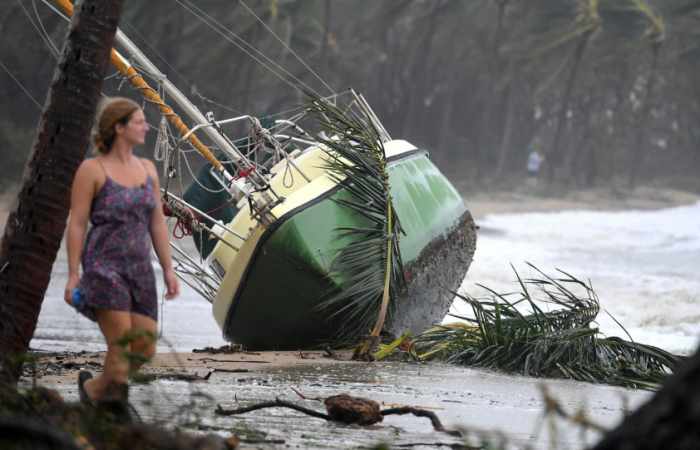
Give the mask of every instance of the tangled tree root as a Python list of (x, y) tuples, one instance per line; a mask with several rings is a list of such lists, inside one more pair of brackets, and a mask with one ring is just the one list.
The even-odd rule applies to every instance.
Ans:
[(260, 403), (245, 407), (227, 410), (218, 405), (215, 411), (217, 415), (227, 416), (241, 414), (265, 408), (280, 407), (290, 408), (308, 415), (330, 421), (348, 424), (353, 424), (365, 426), (375, 424), (382, 421), (385, 415), (397, 415), (412, 414), (416, 416), (429, 418), (435, 431), (443, 432), (456, 437), (462, 437), (461, 431), (445, 429), (436, 414), (427, 410), (406, 406), (381, 410), (379, 404), (375, 401), (343, 394), (327, 397), (324, 402), (328, 414), (317, 411), (277, 398), (273, 401)]

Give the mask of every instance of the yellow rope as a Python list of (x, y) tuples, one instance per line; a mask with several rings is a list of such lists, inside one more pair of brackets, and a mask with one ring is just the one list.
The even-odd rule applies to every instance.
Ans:
[[(175, 128), (179, 131), (182, 136), (186, 135), (190, 130), (188, 126), (184, 123), (171, 107), (166, 104), (160, 96), (143, 78), (135, 69), (128, 64), (126, 59), (121, 56), (115, 49), (112, 49), (110, 57), (112, 63), (117, 69), (134, 87), (140, 91), (142, 96), (148, 101), (157, 105), (162, 115), (166, 117)], [(222, 163), (217, 159), (205, 144), (203, 144), (195, 134), (190, 134), (189, 140), (202, 156), (210, 162), (217, 170), (222, 171), (224, 170)], [(73, 12), (73, 6), (70, 0), (54, 0), (57, 4), (68, 16), (72, 16)]]

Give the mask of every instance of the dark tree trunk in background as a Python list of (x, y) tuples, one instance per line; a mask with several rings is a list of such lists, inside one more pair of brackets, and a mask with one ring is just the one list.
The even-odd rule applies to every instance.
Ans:
[(652, 48), (652, 60), (645, 94), (638, 121), (636, 128), (634, 144), (631, 149), (630, 160), (631, 164), (630, 181), (630, 187), (634, 188), (637, 184), (640, 171), (648, 153), (649, 140), (650, 134), (647, 129), (652, 108), (653, 94), (657, 76), (660, 44), (654, 44)]
[(504, 24), (506, 10), (509, 0), (497, 0), (497, 18), (495, 31), (491, 39), (488, 62), (488, 88), (486, 92), (488, 99), (485, 103), (486, 108), (482, 117), (482, 125), (479, 130), (484, 135), (479, 140), (481, 146), (491, 155), (496, 154), (496, 158), (491, 157), (484, 160), (487, 166), (480, 168), (482, 172), (498, 170), (500, 153), (496, 153), (500, 146), (504, 130), (503, 112), (507, 105), (510, 92), (510, 83), (504, 79), (506, 68), (506, 62), (501, 53), (501, 48), (506, 37)]
[(509, 65), (507, 86), (503, 95), (504, 110), (502, 116), (502, 127), (500, 135), (500, 141), (498, 147), (498, 160), (495, 175), (498, 180), (503, 174), (508, 160), (508, 156), (511, 152), (514, 116), (514, 101), (513, 86), (516, 82), (518, 74), (515, 69), (515, 65), (512, 61)]
[(593, 32), (588, 32), (580, 38), (574, 53), (572, 67), (565, 89), (558, 115), (556, 129), (553, 141), (552, 146), (547, 153), (546, 161), (547, 169), (547, 181), (551, 184), (554, 179), (554, 174), (557, 163), (561, 161), (563, 157), (560, 147), (564, 129), (568, 121), (567, 115), (573, 91), (579, 71), (579, 67)]
[(614, 128), (612, 134), (606, 134), (606, 139), (602, 142), (602, 146), (608, 149), (608, 162), (600, 167), (599, 171), (604, 178), (611, 179), (617, 176), (620, 164), (617, 162), (620, 157), (619, 142), (623, 139), (622, 137), (626, 130), (618, 124), (621, 122), (620, 118), (624, 112), (627, 92), (626, 89), (629, 70), (629, 64), (625, 61), (620, 63), (621, 66), (619, 80), (616, 84), (613, 90), (614, 106), (612, 109), (612, 113), (615, 120), (611, 123)]
[[(418, 135), (422, 136), (424, 129), (422, 122), (425, 107), (423, 105), (427, 93), (429, 89), (427, 85), (428, 73), (431, 69), (430, 65), (431, 61), (430, 55), (435, 37), (435, 30), (438, 25), (442, 9), (446, 3), (438, 2), (434, 2), (427, 20), (428, 21), (421, 44), (417, 46), (415, 54), (425, 56), (422, 58), (413, 57), (414, 63), (411, 73), (413, 83), (412, 90), (409, 96), (402, 128), (402, 136)], [(418, 127), (418, 133), (415, 132)]]
[(76, 9), (63, 50), (39, 124), (31, 155), (24, 174), (22, 187), (8, 219), (0, 249), (0, 374), (5, 381), (16, 382), (21, 369), (18, 357), (26, 352), (34, 332), (53, 264), (62, 239), (69, 210), (71, 184), (76, 170), (84, 158), (89, 145), (89, 138), (122, 6), (123, 0), (84, 0)]
[(331, 14), (331, 0), (325, 0), (324, 7), (324, 12), (323, 27), (324, 25), (323, 40), (320, 56), (321, 64), (321, 76), (327, 76), (329, 64), (328, 63), (328, 50), (330, 38)]
[(700, 380), (700, 351), (696, 353), (680, 367), (664, 384), (661, 390), (655, 394), (653, 398), (625, 419), (620, 426), (605, 435), (593, 450), (697, 450), (700, 446)]

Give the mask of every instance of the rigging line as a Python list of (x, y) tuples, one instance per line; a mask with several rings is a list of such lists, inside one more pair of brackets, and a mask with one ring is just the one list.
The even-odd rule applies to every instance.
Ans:
[[(190, 12), (229, 42), (237, 47), (243, 52), (290, 86), (303, 92), (302, 87), (318, 96), (320, 96), (315, 90), (288, 71), (283, 67), (250, 44), (244, 39), (232, 32), (219, 22), (200, 9), (196, 5), (189, 4), (188, 0), (174, 0), (179, 4)], [(264, 63), (257, 57), (250, 53), (252, 51), (256, 52), (260, 57), (265, 59), (269, 64)], [(285, 78), (270, 67), (274, 67), (285, 75), (291, 79)], [(295, 81), (298, 85), (293, 84), (290, 79)], [(188, 5), (183, 4), (182, 1), (188, 2)], [(244, 43), (250, 50), (243, 47)], [(233, 40), (232, 38), (237, 39), (240, 43)]]
[(224, 192), (226, 188), (222, 187), (220, 189), (216, 190), (211, 189), (203, 185), (198, 179), (191, 166), (188, 158), (186, 154), (182, 154), (183, 158), (185, 162), (185, 164), (192, 179), (197, 185), (205, 191), (211, 193), (215, 194), (217, 193)]
[[(242, 51), (264, 67), (272, 72), (280, 78), (282, 77), (270, 67), (274, 67), (280, 72), (284, 74), (306, 89), (316, 92), (313, 89), (271, 58), (266, 55), (239, 35), (229, 29), (203, 10), (192, 3), (188, 0), (182, 0), (187, 4), (183, 4), (180, 0), (174, 0), (178, 3), (231, 43), (235, 45)], [(266, 64), (251, 54), (251, 52), (255, 53), (265, 60), (269, 64)], [(236, 42), (231, 41), (231, 39), (227, 38), (226, 34), (233, 38)]]
[[(140, 38), (144, 45), (148, 48), (170, 69), (183, 81), (191, 88), (195, 84), (186, 77), (183, 73), (179, 71), (172, 65), (166, 59), (155, 47), (150, 44), (143, 34), (138, 31), (134, 26), (127, 22), (123, 22), (125, 26), (138, 37)], [(213, 104), (233, 113), (240, 114), (244, 114), (244, 113), (229, 106), (224, 105), (214, 101), (196, 91), (192, 94), (198, 97), (202, 100)]]
[(52, 40), (49, 33), (44, 26), (43, 22), (37, 8), (36, 0), (32, 0), (32, 4), (36, 19), (37, 22), (40, 26), (46, 41), (50, 46), (53, 50), (55, 56), (58, 58), (60, 54), (60, 52), (58, 48)]
[(61, 11), (57, 8), (48, 0), (41, 0), (44, 5), (48, 7), (55, 13), (65, 21), (70, 23), (71, 21), (72, 20)]
[[(138, 36), (141, 40), (164, 64), (189, 85), (193, 84), (190, 80), (168, 62), (155, 48), (149, 44), (147, 39), (133, 26), (129, 22), (124, 22), (125, 25)], [(195, 94), (203, 100), (216, 105), (224, 109), (237, 114), (244, 114), (244, 113), (231, 107), (218, 103), (197, 92)], [(54, 6), (46, 0), (40, 0), (46, 5), (66, 21), (70, 23), (70, 18), (66, 16)], [(153, 79), (157, 81), (158, 77), (149, 73), (144, 67), (138, 67), (141, 71), (149, 75)], [(106, 80), (121, 75), (118, 71), (104, 79)], [(137, 67), (137, 64), (131, 62), (132, 66)], [(17, 0), (20, 2), (23, 0)], [(34, 3), (37, 0), (33, 0)]]
[(189, 85), (193, 84), (188, 78), (172, 65), (168, 62), (166, 58), (153, 46), (149, 43), (147, 39), (133, 26), (129, 22), (123, 21), (122, 23), (132, 32), (138, 37), (145, 46), (153, 52), (155, 56), (167, 66), (175, 74), (179, 77)]
[[(275, 117), (284, 116), (294, 112), (299, 111), (303, 112), (307, 107), (306, 105), (300, 105), (286, 110), (263, 116), (263, 118), (271, 118)], [(348, 89), (338, 92), (337, 92), (330, 96), (322, 97), (325, 100), (334, 100), (339, 98), (352, 92)]]
[[(293, 84), (290, 80), (293, 80), (301, 86), (310, 91), (316, 93), (313, 89), (306, 84), (277, 63), (236, 34), (195, 6), (190, 4), (186, 5), (180, 2), (180, 0), (174, 0), (221, 36), (266, 69), (293, 88), (303, 91), (299, 86)], [(256, 53), (269, 62), (269, 64), (265, 63), (251, 53), (251, 51)], [(281, 75), (286, 75), (288, 79)], [(238, 42), (231, 39), (239, 40)]]
[(215, 101), (201, 94), (196, 88), (195, 91), (191, 94), (199, 98), (206, 103), (210, 103), (232, 113), (241, 115), (245, 115), (246, 113), (231, 107), (225, 105)]
[(37, 107), (41, 111), (43, 108), (41, 104), (32, 95), (14, 75), (0, 59), (0, 65), (15, 82), (23, 91), (29, 98)]
[(59, 59), (59, 55), (54, 53), (54, 51), (50, 43), (46, 42), (45, 38), (42, 33), (38, 25), (34, 21), (31, 15), (22, 2), (22, 0), (17, 0), (22, 10), (29, 21), (44, 43), (49, 49), (50, 52), (55, 59)]
[(274, 36), (276, 40), (294, 56), (296, 57), (298, 61), (316, 77), (331, 93), (331, 94), (335, 94), (336, 92), (324, 79), (305, 62), (302, 58), (275, 33), (258, 15), (248, 6), (244, 0), (239, 0), (240, 4), (268, 31)]

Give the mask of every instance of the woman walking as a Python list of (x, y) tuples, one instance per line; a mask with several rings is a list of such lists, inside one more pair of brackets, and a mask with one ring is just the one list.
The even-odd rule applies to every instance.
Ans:
[[(157, 319), (157, 292), (150, 254), (152, 242), (162, 268), (167, 300), (179, 295), (179, 285), (172, 266), (167, 228), (162, 210), (158, 177), (155, 166), (148, 160), (136, 157), (133, 153), (134, 146), (143, 144), (149, 127), (140, 106), (127, 98), (115, 98), (106, 102), (98, 116), (95, 140), (97, 156), (84, 161), (77, 170), (72, 188), (70, 217), (67, 232), (69, 275), (65, 290), (65, 301), (74, 306), (88, 318), (98, 323), (108, 346), (102, 374), (94, 378), (89, 372), (82, 371), (79, 376), (80, 400), (88, 403), (126, 398), (128, 376), (155, 353), (155, 338)], [(126, 351), (144, 357), (130, 363), (125, 356)], [(118, 341), (127, 336), (128, 348)], [(92, 226), (85, 240), (88, 219)], [(79, 265), (81, 260), (84, 272), (80, 276)]]

